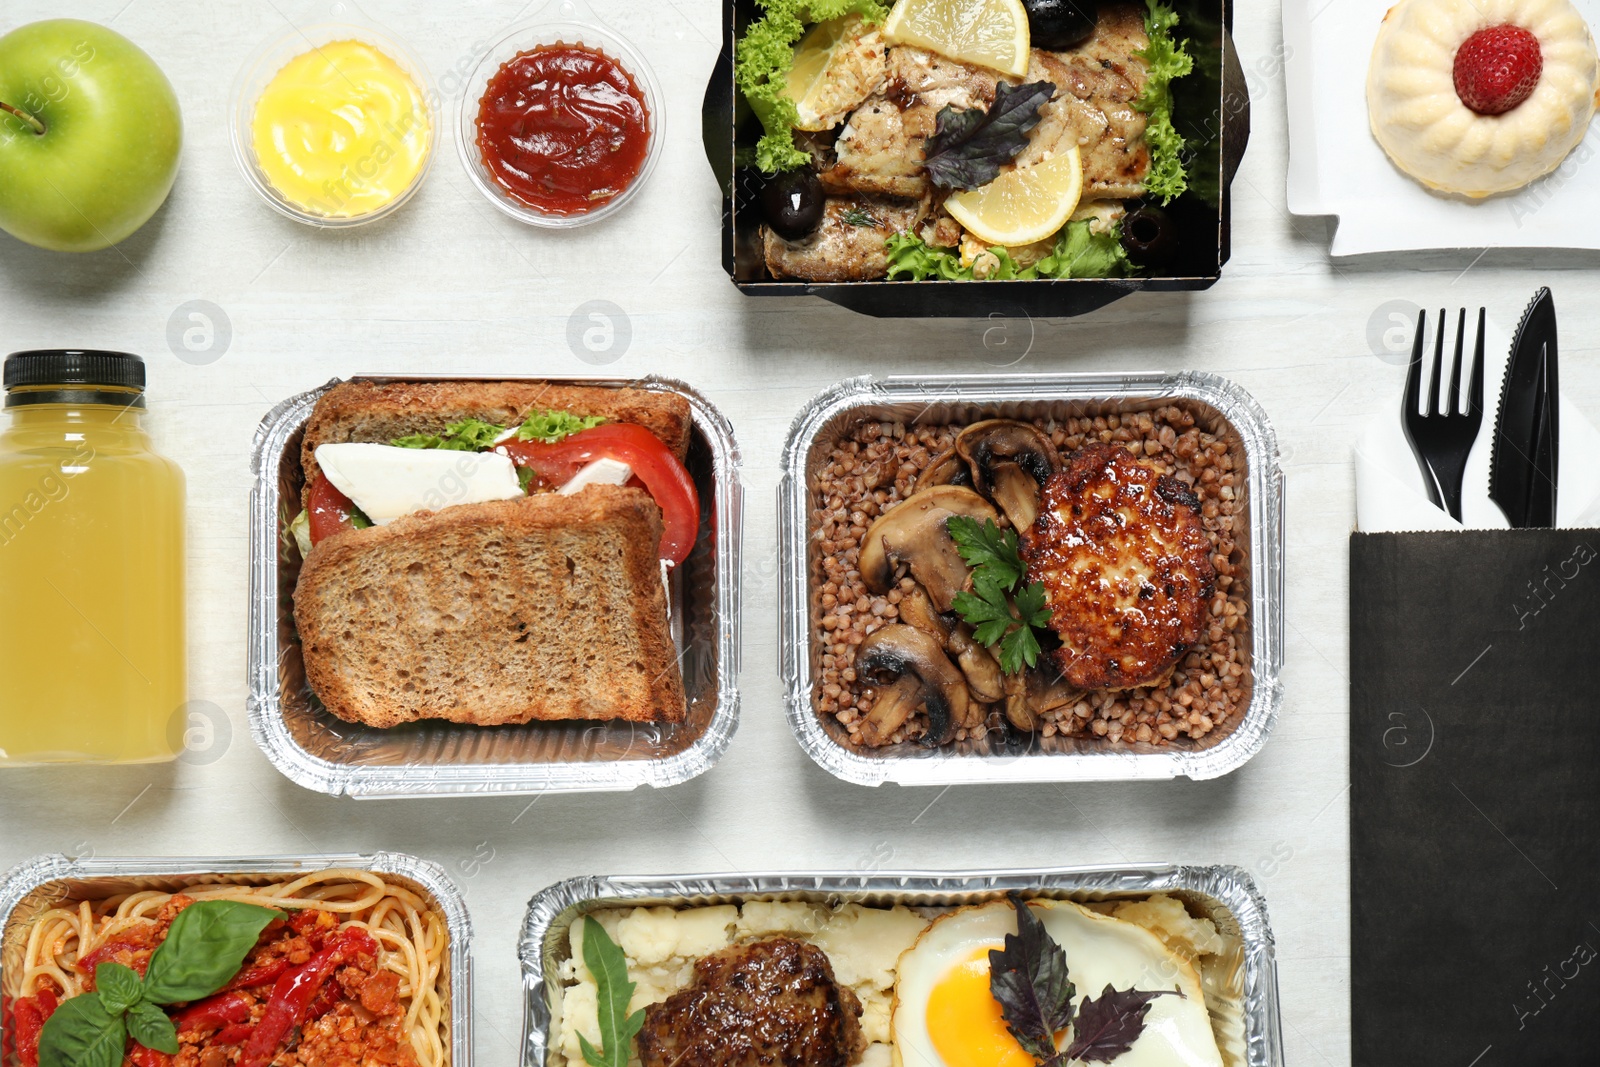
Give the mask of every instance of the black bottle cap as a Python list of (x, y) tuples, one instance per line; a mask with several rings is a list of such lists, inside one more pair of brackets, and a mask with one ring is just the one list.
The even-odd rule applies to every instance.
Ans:
[(101, 386), (135, 389), (142, 392), (146, 383), (145, 364), (139, 356), (127, 353), (110, 351), (57, 349), (16, 352), (7, 356), (4, 361), (3, 384), (5, 389), (27, 386)]

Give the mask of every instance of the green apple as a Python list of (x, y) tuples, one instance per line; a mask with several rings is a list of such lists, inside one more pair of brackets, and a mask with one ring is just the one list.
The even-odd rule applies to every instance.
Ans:
[(182, 139), (181, 115), (173, 87), (156, 63), (130, 40), (105, 27), (81, 20), (61, 19), (26, 24), (0, 38), (0, 228), (26, 242), (51, 250), (84, 252), (105, 248), (126, 238), (144, 224), (165, 201), (176, 176)]

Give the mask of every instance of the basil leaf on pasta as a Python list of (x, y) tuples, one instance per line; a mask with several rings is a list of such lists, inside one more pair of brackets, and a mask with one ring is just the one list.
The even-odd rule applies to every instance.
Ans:
[(145, 1047), (176, 1056), (180, 1051), (175, 1027), (172, 1021), (160, 1007), (147, 1001), (142, 1001), (133, 1005), (127, 1012), (126, 1023), (128, 1034), (137, 1042)]
[(197, 1000), (217, 992), (237, 973), (246, 955), (255, 946), (262, 930), (273, 920), (284, 916), (280, 911), (235, 901), (203, 900), (187, 906), (173, 921), (166, 938), (151, 956), (145, 979), (145, 999), (158, 1005)]
[(118, 1014), (130, 1008), (143, 997), (144, 987), (140, 976), (130, 968), (117, 962), (104, 962), (95, 967), (95, 985), (103, 1006), (110, 1014)]
[(64, 1000), (45, 1024), (40, 1034), (39, 1067), (121, 1067), (124, 1057), (126, 1031), (121, 1013), (110, 1013), (97, 994), (84, 994)]

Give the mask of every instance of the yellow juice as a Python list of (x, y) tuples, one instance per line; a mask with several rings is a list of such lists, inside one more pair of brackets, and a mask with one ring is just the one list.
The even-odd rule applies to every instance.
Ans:
[(182, 749), (186, 701), (183, 474), (175, 464), (152, 452), (137, 408), (102, 403), (42, 404), (8, 408), (9, 425), (0, 436), (0, 739), (0, 766), (60, 762), (145, 762), (171, 759)]

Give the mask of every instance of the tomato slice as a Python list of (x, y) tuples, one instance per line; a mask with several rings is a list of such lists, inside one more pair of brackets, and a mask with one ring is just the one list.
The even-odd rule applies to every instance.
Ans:
[(356, 528), (351, 514), (356, 510), (354, 503), (334, 486), (324, 475), (318, 474), (310, 488), (308, 505), (310, 534), (313, 545), (340, 530)]
[(555, 489), (569, 481), (580, 470), (595, 459), (608, 458), (627, 464), (663, 511), (664, 530), (659, 556), (678, 566), (691, 552), (699, 531), (699, 497), (692, 477), (677, 456), (649, 430), (637, 424), (611, 423), (581, 431), (553, 444), (537, 441), (508, 440), (500, 446), (516, 465), (533, 470), (541, 488)]

